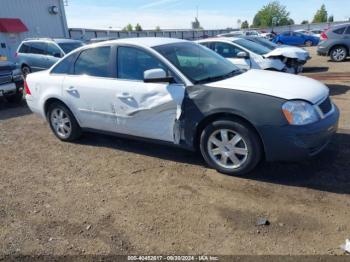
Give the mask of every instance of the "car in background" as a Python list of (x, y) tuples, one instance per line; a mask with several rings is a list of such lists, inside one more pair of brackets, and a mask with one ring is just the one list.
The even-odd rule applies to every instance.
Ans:
[(20, 44), (16, 53), (16, 62), (21, 70), (25, 78), (29, 73), (48, 69), (59, 60), (67, 54), (76, 49), (84, 45), (82, 41), (69, 39), (57, 39), (40, 38), (36, 39), (26, 39)]
[(313, 35), (319, 38), (320, 38), (322, 33), (324, 30), (316, 29), (314, 29), (310, 31)]
[(330, 56), (331, 60), (335, 62), (340, 62), (345, 61), (348, 56), (350, 56), (350, 23), (346, 24), (337, 25), (327, 30), (321, 34), (321, 41), (318, 47), (317, 51), (318, 55), (326, 56)]
[(319, 41), (319, 38), (311, 35), (308, 35), (296, 32), (283, 32), (275, 37), (272, 41), (277, 44), (282, 45), (304, 46), (314, 46), (318, 45)]
[(214, 38), (202, 40), (196, 42), (207, 47), (224, 57), (241, 69), (244, 70), (259, 69), (284, 72), (291, 73), (295, 74), (300, 72), (300, 69), (296, 68), (291, 68), (286, 65), (280, 57), (270, 57), (269, 53), (272, 51), (270, 49), (258, 43), (242, 38)]
[(258, 31), (254, 30), (248, 30), (246, 31), (234, 31), (227, 33), (217, 35), (217, 37), (232, 37), (243, 36), (241, 35), (246, 36), (260, 36), (260, 33)]
[(272, 33), (261, 33), (260, 36), (271, 41), (275, 38), (276, 35)]
[(307, 61), (311, 59), (310, 53), (302, 48), (293, 46), (283, 45), (278, 45), (262, 37), (240, 36), (243, 38), (248, 40), (262, 45), (271, 50), (268, 56), (271, 57), (278, 57), (283, 60), (286, 65), (291, 68), (295, 68), (298, 73), (302, 72), (303, 68)]
[(4, 97), (8, 102), (13, 103), (18, 103), (22, 101), (24, 84), (23, 79), (21, 72), (16, 66), (14, 63), (6, 61), (0, 61), (0, 97)]
[(178, 39), (149, 37), (117, 40), (85, 46), (68, 55), (49, 70), (28, 75), (26, 82), (26, 100), (31, 110), (47, 120), (55, 136), (62, 141), (68, 142), (78, 139), (83, 131), (87, 130), (156, 141), (194, 151), (200, 151), (207, 164), (221, 172), (233, 175), (242, 175), (254, 169), (261, 160), (274, 161), (294, 161), (317, 155), (327, 146), (336, 130), (340, 112), (330, 99), (328, 88), (320, 82), (304, 77), (260, 70), (252, 70), (244, 72), (225, 59), (209, 49), (195, 43)]

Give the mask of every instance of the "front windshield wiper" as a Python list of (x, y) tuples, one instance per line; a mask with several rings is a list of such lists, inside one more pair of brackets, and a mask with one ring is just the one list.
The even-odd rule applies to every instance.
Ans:
[(225, 79), (235, 76), (243, 72), (243, 71), (239, 69), (236, 69), (226, 74), (218, 76), (213, 76), (209, 77), (199, 80), (198, 80), (193, 83), (198, 84), (208, 83)]

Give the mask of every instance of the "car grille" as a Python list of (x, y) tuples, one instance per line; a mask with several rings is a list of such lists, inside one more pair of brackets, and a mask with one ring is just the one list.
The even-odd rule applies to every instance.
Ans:
[(332, 108), (332, 104), (330, 98), (331, 97), (327, 97), (326, 101), (325, 99), (320, 105), (319, 103), (319, 107), (324, 115), (325, 115), (330, 112)]
[(10, 74), (6, 74), (8, 75), (0, 75), (0, 84), (4, 84), (8, 83), (12, 81), (12, 75)]

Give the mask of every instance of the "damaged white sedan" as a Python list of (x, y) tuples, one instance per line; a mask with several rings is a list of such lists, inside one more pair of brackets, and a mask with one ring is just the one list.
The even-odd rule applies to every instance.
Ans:
[(257, 37), (243, 37), (231, 38), (220, 38), (204, 39), (196, 42), (207, 47), (224, 57), (243, 70), (255, 69), (259, 69), (284, 72), (295, 74), (302, 72), (303, 66), (309, 58), (308, 52), (304, 51), (296, 50), (296, 48), (290, 47), (272, 48), (256, 41), (252, 41), (251, 39), (260, 39)]
[(195, 43), (177, 39), (157, 38), (138, 38), (109, 41), (82, 47), (65, 57), (49, 70), (30, 74), (25, 81), (26, 99), (31, 110), (47, 119), (54, 134), (62, 141), (72, 141), (79, 138), (82, 132), (86, 130), (102, 132), (161, 142), (191, 150), (199, 149), (207, 163), (218, 171), (229, 174), (244, 174), (250, 171), (263, 159), (270, 161), (300, 159), (317, 154), (323, 150), (337, 129), (339, 114), (337, 107), (330, 101), (328, 88), (321, 83), (304, 77), (260, 70), (252, 70), (244, 72), (225, 59), (209, 49)]

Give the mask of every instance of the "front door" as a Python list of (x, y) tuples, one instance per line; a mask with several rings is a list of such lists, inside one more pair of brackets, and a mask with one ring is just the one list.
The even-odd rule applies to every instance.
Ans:
[(243, 52), (248, 53), (235, 45), (221, 42), (216, 42), (214, 43), (213, 44), (213, 49), (214, 51), (227, 59), (235, 65), (241, 69), (245, 69), (248, 70), (252, 67), (251, 66), (250, 58), (244, 58), (238, 57), (238, 53)]
[(144, 72), (147, 70), (160, 68), (171, 74), (169, 69), (156, 57), (146, 50), (133, 47), (119, 46), (117, 54), (117, 79), (118, 93), (115, 98), (116, 100), (115, 108), (117, 117), (116, 128), (116, 132), (142, 137), (177, 143), (178, 138), (177, 133), (176, 124), (181, 112), (181, 107), (185, 90), (185, 85), (178, 83), (144, 83)]

